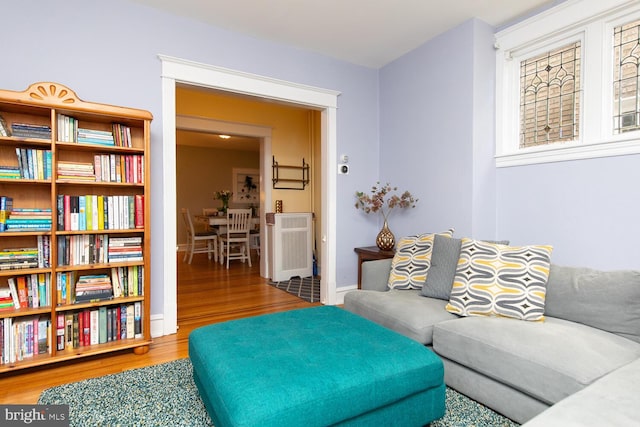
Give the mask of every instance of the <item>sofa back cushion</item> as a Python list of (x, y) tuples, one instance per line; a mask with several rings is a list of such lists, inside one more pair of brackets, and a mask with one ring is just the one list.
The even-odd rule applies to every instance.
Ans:
[(547, 285), (545, 308), (545, 315), (568, 320), (580, 323), (613, 333), (640, 343), (640, 271), (630, 270), (611, 271), (607, 272), (586, 268), (569, 267), (552, 264)]
[[(431, 263), (425, 283), (422, 287), (421, 294), (426, 297), (449, 300), (460, 255), (461, 239), (436, 234), (434, 237), (432, 254), (431, 255)], [(482, 240), (486, 242), (506, 245), (510, 244), (508, 240), (502, 240), (498, 241), (490, 240)]]
[(431, 265), (425, 282), (421, 291), (421, 295), (428, 297), (445, 300), (449, 300), (458, 262), (460, 251), (461, 239), (436, 235), (434, 238), (434, 243), (431, 258)]
[[(392, 262), (392, 266), (388, 281), (388, 289), (421, 289), (426, 279), (428, 271), (430, 267), (433, 244), (435, 234), (431, 233), (422, 234), (404, 237), (399, 241)], [(451, 237), (454, 232), (453, 228), (439, 234)]]
[(461, 244), (460, 256), (449, 301), (446, 307), (447, 311), (463, 316), (499, 316), (531, 321), (541, 321), (544, 317), (545, 294), (549, 271), (552, 247), (547, 245), (511, 246), (488, 243), (463, 237)]

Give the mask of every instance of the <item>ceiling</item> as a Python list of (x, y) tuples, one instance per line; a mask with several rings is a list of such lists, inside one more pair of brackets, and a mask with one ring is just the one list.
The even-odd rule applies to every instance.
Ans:
[(259, 152), (260, 148), (260, 142), (259, 138), (234, 135), (230, 135), (230, 139), (224, 139), (220, 138), (219, 134), (176, 129), (176, 145), (203, 147), (218, 149)]
[(313, 0), (129, 0), (182, 16), (202, 21), (229, 30), (315, 52), (352, 63), (373, 68), (380, 68), (442, 33), (475, 16), (497, 28), (540, 9), (560, 2), (556, 0)]

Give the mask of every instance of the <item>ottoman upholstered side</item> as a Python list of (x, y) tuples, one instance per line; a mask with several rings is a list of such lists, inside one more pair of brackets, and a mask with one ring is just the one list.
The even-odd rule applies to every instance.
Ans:
[(416, 342), (338, 307), (322, 306), (271, 314), (204, 326), (193, 331), (189, 338), (189, 355), (194, 368), (194, 378), (206, 407), (216, 427), (235, 426), (289, 426), (364, 425), (372, 423), (421, 426), (444, 416), (445, 391), (442, 360), (430, 350)]

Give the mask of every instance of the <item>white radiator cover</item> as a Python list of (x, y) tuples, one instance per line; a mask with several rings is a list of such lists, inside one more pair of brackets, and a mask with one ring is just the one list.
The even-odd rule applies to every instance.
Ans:
[(268, 230), (268, 242), (270, 250), (269, 270), (271, 281), (284, 281), (296, 276), (305, 277), (311, 276), (313, 271), (312, 232), (312, 213), (269, 213), (266, 218)]

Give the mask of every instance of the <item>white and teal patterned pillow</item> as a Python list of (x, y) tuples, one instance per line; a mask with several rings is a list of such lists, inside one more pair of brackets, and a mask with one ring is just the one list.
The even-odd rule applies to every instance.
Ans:
[[(421, 234), (402, 238), (398, 243), (392, 262), (388, 285), (389, 289), (421, 289), (426, 279), (428, 270), (430, 266), (431, 256), (435, 234)], [(449, 237), (453, 235), (454, 229), (449, 229), (448, 231), (438, 234)]]
[(464, 238), (461, 244), (460, 256), (450, 297), (445, 310), (463, 316), (499, 316), (531, 321), (543, 320), (546, 289), (549, 273), (552, 247), (547, 245), (511, 246), (490, 243)]

